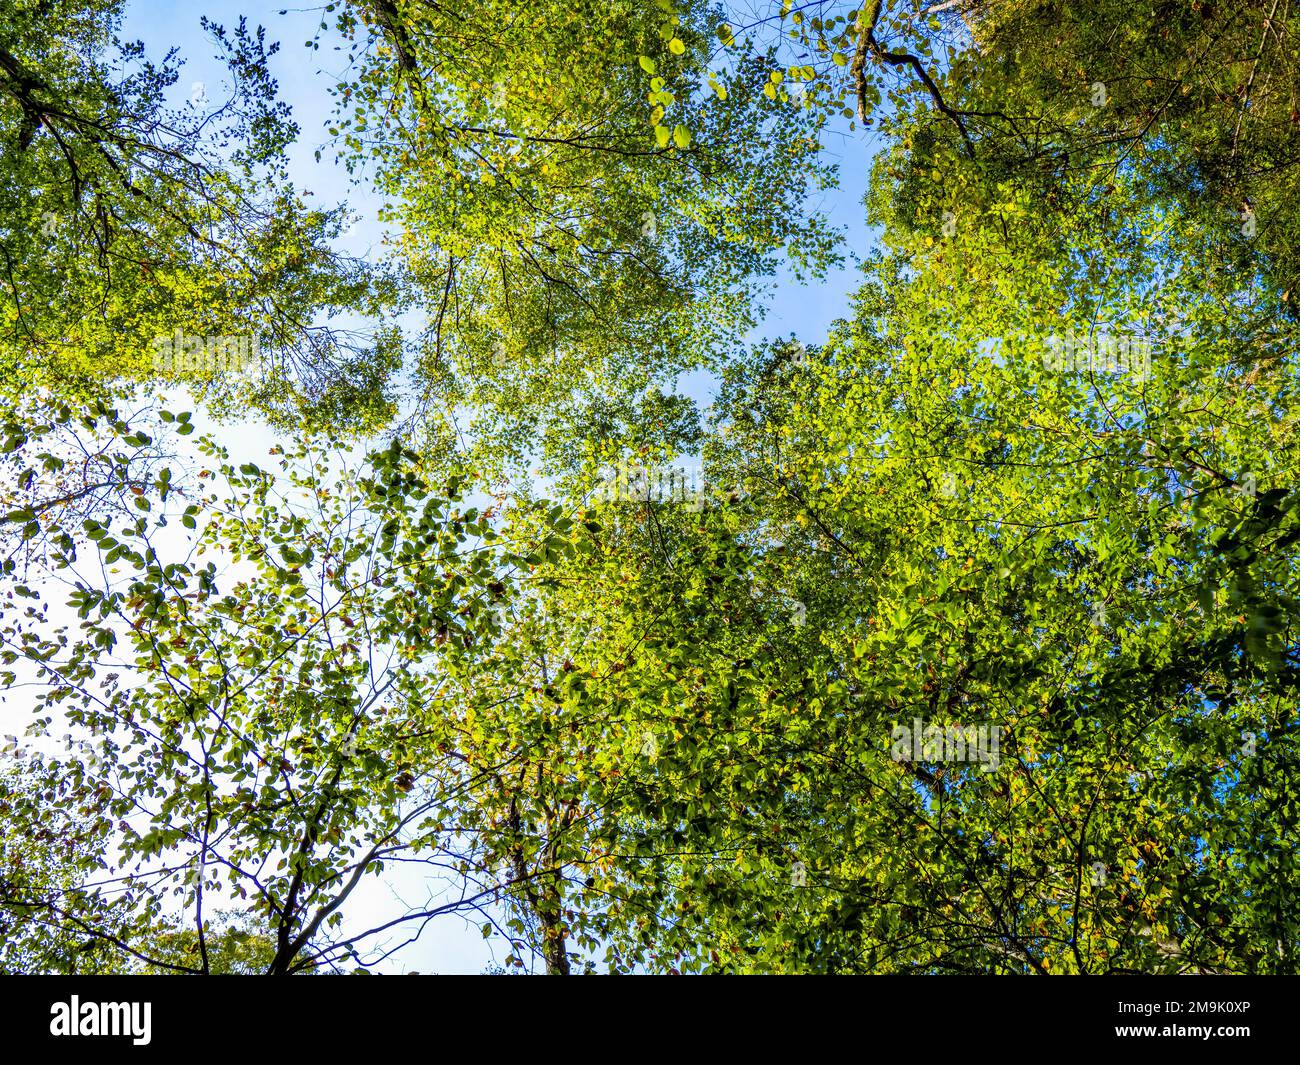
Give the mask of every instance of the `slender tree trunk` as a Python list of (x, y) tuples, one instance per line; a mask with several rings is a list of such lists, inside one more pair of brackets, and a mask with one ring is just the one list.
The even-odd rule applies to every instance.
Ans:
[(546, 963), (548, 975), (570, 975), (570, 966), (563, 926), (561, 907), (562, 900), (558, 885), (558, 874), (553, 874), (544, 878), (535, 908), (543, 935), (543, 953)]

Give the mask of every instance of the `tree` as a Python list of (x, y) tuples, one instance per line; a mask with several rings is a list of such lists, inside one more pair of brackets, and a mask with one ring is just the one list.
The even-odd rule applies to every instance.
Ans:
[[(28, 751), (13, 737), (6, 737), (0, 757), (0, 811), (5, 815), (0, 823), (0, 972), (7, 974), (38, 973), (100, 973), (111, 968), (112, 956), (100, 938), (84, 934), (82, 925), (58, 920), (53, 910), (60, 899), (85, 899), (81, 870), (93, 860), (99, 846), (88, 820), (65, 801), (70, 793), (56, 766), (37, 758), (27, 759)], [(107, 927), (113, 927), (112, 906), (92, 908), (87, 902), (82, 909)]]
[[(42, 920), (80, 932), (147, 966), (211, 973), (219, 929), (208, 922), (215, 909), (236, 909), (272, 943), (265, 971), (283, 974), (332, 967), (372, 949), (376, 935), (476, 905), (490, 890), (461, 892), (375, 928), (346, 928), (340, 908), (360, 881), (395, 861), (426, 862), (431, 870), (466, 859), (457, 833), (463, 795), (475, 772), (448, 744), (460, 722), (440, 715), (438, 647), (472, 641), (484, 626), (498, 575), (524, 565), (532, 548), (513, 544), (476, 511), (453, 507), (462, 489), (456, 479), (437, 490), (423, 478), (419, 459), (396, 444), (338, 482), (328, 449), (306, 443), (282, 458), (280, 477), (248, 464), (237, 470), (206, 440), (202, 445), (226, 487), (170, 512), (196, 539), (176, 538), (160, 491), (136, 496), (136, 518), (86, 521), (91, 560), (75, 544), (57, 553), (53, 565), (82, 624), (73, 636), (47, 619), (44, 588), (17, 587), (36, 607), (6, 606), (3, 659), (38, 682), (36, 731), (62, 716), (79, 733), (102, 737), (96, 757), (60, 764), (61, 810), (83, 809), (94, 845), (68, 862), (79, 888), (43, 905)], [(176, 960), (176, 936), (192, 936), (196, 950)], [(229, 568), (196, 561), (195, 553), (226, 556)], [(111, 925), (95, 916), (111, 900)], [(19, 894), (13, 906), (39, 906)], [(161, 423), (188, 424), (163, 413)]]
[[(293, 423), (307, 410), (375, 423), (391, 416), (391, 399), (382, 393), (395, 362), (383, 343), (356, 339), (321, 322), (343, 311), (379, 311), (383, 301), (383, 282), (364, 264), (333, 253), (327, 242), (340, 231), (343, 209), (311, 209), (285, 178), (286, 150), (298, 133), (266, 67), (276, 48), (242, 22), (232, 31), (204, 22), (231, 72), (229, 87), (195, 85), (188, 102), (169, 108), (163, 98), (180, 78), (174, 55), (153, 63), (138, 44), (119, 39), (120, 3), (99, 0), (19, 1), (9, 6), (0, 57), (0, 138), (7, 144), (0, 187), (3, 282), (0, 286), (0, 359), (8, 399), (36, 386), (71, 400), (93, 399), (139, 382), (185, 381), (227, 414), (252, 406)], [(210, 340), (257, 339), (265, 364), (231, 367)], [(194, 359), (158, 358), (162, 345), (174, 338), (197, 345)]]
[(800, 270), (818, 274), (836, 258), (835, 233), (803, 202), (834, 179), (818, 155), (822, 122), (817, 113), (759, 93), (772, 64), (764, 55), (741, 55), (729, 70), (708, 69), (715, 16), (703, 4), (490, 3), (466, 10), (396, 0), (339, 5), (334, 23), (348, 50), (350, 76), (335, 87), (338, 118), (331, 130), (350, 169), (370, 175), (386, 201), (385, 216), (400, 226), (399, 254), (427, 323), (413, 354), (419, 413), (411, 430), (431, 454), (464, 452), (475, 469), (513, 472), (540, 453), (548, 472), (571, 472), (567, 452), (604, 407), (634, 407), (638, 395), (734, 350), (763, 307), (753, 289), (783, 255)]
[[(34, 734), (65, 726), (105, 738), (95, 761), (48, 763), (14, 794), (3, 905), (14, 967), (239, 968), (286, 974), (377, 964), (440, 914), (476, 914), (486, 939), (508, 942), (505, 969), (709, 972), (1294, 973), (1297, 653), (1296, 325), (1290, 288), (1287, 16), (1202, 5), (1180, 19), (1118, 4), (783, 5), (752, 17), (694, 6), (446, 8), (389, 0), (337, 6), (312, 47), (336, 37), (350, 59), (334, 129), (354, 174), (372, 173), (399, 230), (392, 294), (424, 309), (429, 325), (415, 352), (420, 408), (363, 466), (305, 430), (272, 473), (203, 444), (206, 469), (173, 485), (171, 449), (192, 418), (36, 401), (9, 420), (11, 555), (0, 622), (9, 685), (35, 684)], [(748, 284), (784, 249), (816, 271), (832, 249), (802, 196), (823, 175), (818, 139), (838, 108), (883, 130), (866, 206), (883, 237), (844, 316), (825, 337), (772, 339), (743, 350), (721, 336), (756, 316)], [(397, 863), (426, 874), (430, 902), (360, 927), (348, 915), (355, 885)], [(691, 499), (652, 489), (646, 470), (699, 449), (707, 490)], [(657, 386), (696, 364), (720, 370), (715, 419)], [(545, 488), (500, 486), (534, 457), (552, 477)], [(1262, 234), (1219, 209), (1245, 188)], [(46, 605), (63, 585), (81, 624), (61, 627)], [(375, 371), (408, 343), (387, 329)], [(598, 488), (601, 466), (640, 475)], [(346, 386), (319, 413), (350, 410)]]

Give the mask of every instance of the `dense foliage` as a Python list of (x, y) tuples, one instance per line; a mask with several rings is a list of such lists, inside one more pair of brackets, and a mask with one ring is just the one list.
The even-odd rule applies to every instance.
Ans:
[[(492, 2), (463, 7), (398, 0), (330, 3), (307, 50), (339, 56), (329, 140), (318, 154), (379, 199), (393, 238), (364, 262), (335, 251), (345, 207), (307, 207), (289, 179), (287, 152), (298, 133), (270, 72), (276, 50), (262, 30), (205, 25), (232, 71), (225, 105), (164, 104), (179, 68), (121, 37), (119, 3), (20, 1), (0, 19), (0, 353), (5, 369), (0, 683), (27, 733), (6, 738), (0, 786), (0, 971), (308, 972), (381, 966), (441, 917), (471, 917), (510, 969), (683, 972), (1296, 973), (1300, 525), (1296, 292), (1297, 16), (1280, 4), (951, 0), (945, 3)], [(762, 321), (768, 277), (814, 283), (849, 250), (860, 258), (862, 281), (827, 335), (740, 343)], [(876, 246), (848, 249), (818, 205), (842, 166), (867, 171)], [(254, 369), (156, 358), (157, 338), (254, 334), (266, 357)], [(266, 464), (232, 460), (232, 422), (267, 418), (281, 438)], [(358, 888), (396, 875), (420, 891), (365, 909)], [(672, 387), (689, 370), (713, 373), (711, 409)], [(152, 393), (188, 384), (197, 416)], [(663, 472), (691, 457), (703, 463), (694, 482)]]

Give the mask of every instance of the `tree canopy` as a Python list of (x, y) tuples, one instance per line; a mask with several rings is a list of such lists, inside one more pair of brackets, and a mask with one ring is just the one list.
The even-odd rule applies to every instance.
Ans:
[[(379, 203), (388, 238), (367, 257), (340, 252), (346, 205), (308, 205), (288, 154), (300, 132), (272, 74), (278, 48), (262, 27), (203, 25), (231, 72), (227, 97), (167, 103), (181, 68), (123, 37), (121, 3), (20, 1), (0, 22), (0, 356), (5, 363), (0, 675), (10, 729), (0, 781), (0, 971), (323, 973), (400, 965), (431, 921), (469, 918), (508, 970), (797, 973), (1296, 973), (1299, 514), (1296, 14), (1274, 3), (1103, 4), (1053, 0), (772, 4), (345, 1), (328, 5), (306, 48), (333, 108), (318, 157)], [(851, 255), (861, 272), (829, 330), (763, 336), (767, 284), (818, 285)], [(844, 167), (866, 174), (871, 246), (848, 247), (831, 197)], [(251, 371), (183, 339), (250, 335), (264, 356)], [(365, 910), (359, 887), (400, 876), (427, 901)], [(276, 435), (266, 461), (239, 458), (239, 426), (261, 418)], [(707, 394), (677, 391), (691, 371), (708, 374)]]

